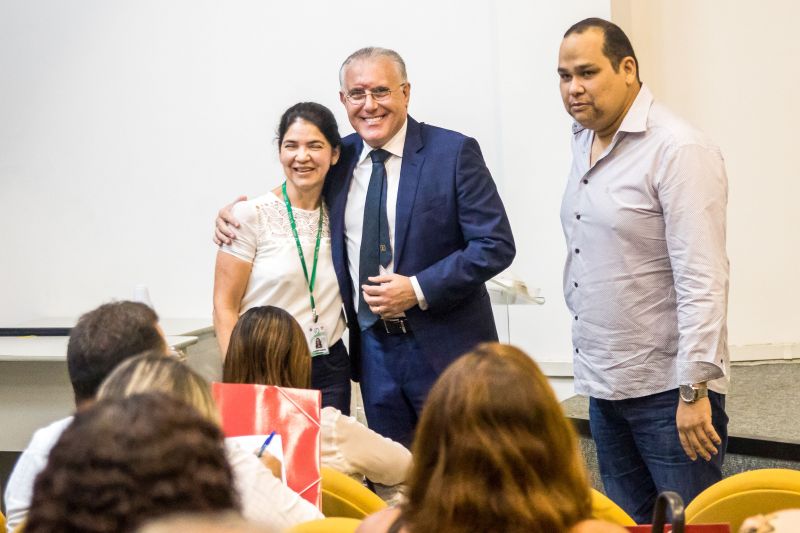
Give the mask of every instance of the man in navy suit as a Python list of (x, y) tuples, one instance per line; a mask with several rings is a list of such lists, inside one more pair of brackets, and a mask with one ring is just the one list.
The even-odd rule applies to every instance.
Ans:
[[(482, 341), (497, 341), (497, 333), (485, 282), (511, 264), (515, 254), (514, 241), (504, 207), (476, 141), (461, 134), (415, 121), (407, 112), (411, 89), (403, 59), (394, 51), (381, 48), (363, 48), (346, 59), (340, 70), (340, 99), (356, 132), (343, 140), (339, 163), (328, 173), (324, 194), (329, 208), (333, 259), (350, 331), (350, 353), (354, 377), (359, 377), (369, 427), (408, 446), (425, 399), (434, 381), (449, 363)], [(225, 237), (218, 229), (217, 238)]]

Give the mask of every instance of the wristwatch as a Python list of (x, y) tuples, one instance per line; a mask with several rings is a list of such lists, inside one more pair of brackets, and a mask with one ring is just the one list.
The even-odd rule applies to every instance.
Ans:
[(684, 384), (679, 386), (679, 392), (681, 400), (690, 404), (695, 402), (699, 399), (708, 397), (708, 391), (706, 383), (702, 383), (692, 384)]

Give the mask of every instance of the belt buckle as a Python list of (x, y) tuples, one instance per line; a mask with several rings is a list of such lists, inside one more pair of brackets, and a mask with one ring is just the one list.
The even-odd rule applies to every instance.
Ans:
[(390, 330), (389, 324), (395, 325), (399, 325), (400, 332), (403, 334), (407, 333), (405, 322), (402, 318), (393, 318), (391, 319), (382, 319), (383, 324), (385, 330), (387, 334), (395, 334), (398, 332), (394, 329)]

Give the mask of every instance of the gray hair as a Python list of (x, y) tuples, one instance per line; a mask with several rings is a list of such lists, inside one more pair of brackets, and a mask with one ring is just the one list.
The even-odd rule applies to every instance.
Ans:
[(353, 53), (345, 60), (340, 68), (339, 75), (340, 86), (343, 86), (343, 74), (346, 67), (351, 63), (357, 60), (368, 59), (380, 57), (386, 57), (393, 61), (396, 65), (401, 78), (403, 82), (407, 82), (407, 73), (405, 63), (401, 56), (395, 51), (390, 49), (379, 47), (366, 47), (358, 50)]

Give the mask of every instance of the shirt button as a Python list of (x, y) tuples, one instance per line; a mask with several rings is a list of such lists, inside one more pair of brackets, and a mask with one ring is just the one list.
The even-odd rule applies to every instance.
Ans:
[(574, 286), (576, 289), (579, 285), (578, 282), (574, 282)]
[(580, 252), (581, 251), (577, 248), (574, 250), (576, 254), (579, 254)]
[(576, 219), (579, 220), (581, 219), (581, 215), (580, 214), (576, 214)]
[(583, 182), (584, 184), (588, 184), (588, 179), (584, 179)]
[(577, 322), (578, 319), (578, 316), (576, 315), (575, 314), (574, 318)]
[(575, 353), (580, 353), (578, 348), (575, 348)]

